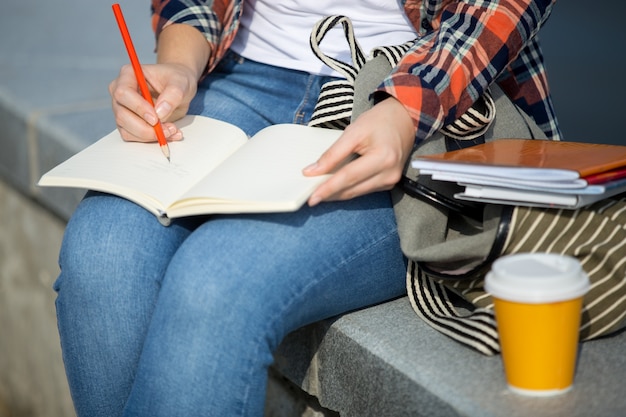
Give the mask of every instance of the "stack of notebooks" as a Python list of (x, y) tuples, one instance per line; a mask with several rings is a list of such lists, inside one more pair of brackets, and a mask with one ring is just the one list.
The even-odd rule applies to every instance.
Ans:
[(520, 139), (503, 139), (441, 154), (421, 156), (412, 161), (412, 166), (419, 170), (419, 174), (431, 176), (433, 180), (454, 182), (464, 187), (464, 191), (454, 195), (457, 199), (492, 203), (574, 209), (626, 192), (626, 146), (570, 142)]

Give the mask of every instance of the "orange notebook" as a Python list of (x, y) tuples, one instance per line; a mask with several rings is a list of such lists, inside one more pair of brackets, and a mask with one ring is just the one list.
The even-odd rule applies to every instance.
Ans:
[(424, 173), (440, 172), (495, 176), (501, 178), (512, 178), (522, 180), (549, 181), (570, 181), (626, 167), (626, 146), (601, 144), (523, 139), (501, 139), (483, 144), (444, 153), (420, 156), (412, 162), (413, 167)]

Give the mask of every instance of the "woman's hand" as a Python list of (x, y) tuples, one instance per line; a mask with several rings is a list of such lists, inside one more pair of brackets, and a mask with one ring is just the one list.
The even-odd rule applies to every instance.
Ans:
[(137, 80), (131, 66), (127, 65), (122, 68), (120, 74), (109, 86), (116, 123), (123, 139), (129, 141), (149, 142), (157, 140), (153, 127), (160, 119), (167, 140), (182, 140), (182, 132), (172, 123), (186, 114), (190, 103), (197, 91), (197, 84), (206, 67), (210, 53), (210, 47), (203, 34), (195, 28), (184, 24), (174, 24), (165, 28), (159, 35), (157, 47), (157, 64), (142, 66), (143, 72), (153, 96), (154, 107), (139, 93)]
[(110, 84), (109, 89), (112, 99), (112, 105), (116, 123), (123, 139), (129, 141), (139, 141), (143, 142), (156, 141), (156, 137), (153, 127), (159, 120), (163, 122), (162, 126), (166, 137), (170, 140), (182, 140), (182, 134), (172, 122), (181, 118), (186, 114), (190, 102), (197, 90), (197, 80), (193, 71), (183, 65), (177, 64), (155, 64), (142, 66), (145, 77), (153, 94), (154, 107), (139, 94), (137, 81), (131, 65), (127, 65), (122, 68), (118, 77)]
[(316, 189), (309, 199), (308, 204), (312, 206), (317, 204), (321, 201), (344, 200), (373, 192), (391, 189), (400, 179), (414, 142), (415, 128), (408, 112), (396, 98), (389, 97), (362, 114), (356, 121), (349, 125), (339, 139), (322, 155), (318, 161), (303, 170), (304, 175), (312, 176), (330, 173), (354, 154), (360, 156), (340, 168), (325, 182)]

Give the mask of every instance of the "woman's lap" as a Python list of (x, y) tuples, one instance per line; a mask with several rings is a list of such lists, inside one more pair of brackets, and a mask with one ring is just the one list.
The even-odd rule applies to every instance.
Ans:
[[(393, 213), (387, 193), (379, 193), (344, 202), (326, 203), (292, 213), (211, 216), (176, 220), (168, 227), (161, 226), (153, 215), (131, 203), (116, 197), (93, 193), (83, 201), (69, 223), (60, 258), (62, 273), (57, 282), (59, 325), (68, 374), (79, 415), (117, 415), (125, 403), (127, 415), (175, 415), (191, 415), (219, 407), (230, 415), (260, 415), (263, 405), (267, 366), (272, 362), (272, 351), (287, 333), (307, 323), (396, 297), (404, 289), (404, 262), (400, 252)], [(253, 131), (267, 121), (264, 114), (246, 128)], [(305, 98), (292, 113), (295, 117), (303, 111)]]
[[(279, 215), (220, 216), (206, 222), (188, 237), (173, 257), (163, 280), (156, 308), (143, 350), (138, 375), (129, 404), (155, 413), (166, 409), (167, 404), (158, 404), (157, 400), (180, 389), (192, 376), (206, 382), (198, 394), (204, 408), (222, 407), (232, 415), (247, 415), (238, 408), (262, 410), (267, 368), (271, 363), (273, 350), (287, 333), (305, 324), (398, 296), (404, 288), (404, 263), (399, 251), (393, 218), (380, 213), (387, 210), (387, 195), (382, 194), (361, 199), (363, 204), (370, 202), (368, 211), (355, 204), (336, 203), (341, 209), (320, 208)], [(198, 407), (197, 401), (175, 406), (180, 410), (190, 407), (187, 413)], [(193, 358), (183, 364), (181, 358)]]

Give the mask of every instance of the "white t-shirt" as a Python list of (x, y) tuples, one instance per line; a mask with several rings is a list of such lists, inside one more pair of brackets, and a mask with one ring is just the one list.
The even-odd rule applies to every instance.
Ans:
[[(357, 0), (353, 1), (331, 0), (244, 0), (243, 13), (239, 30), (232, 46), (233, 50), (245, 58), (272, 65), (299, 70), (315, 74), (341, 76), (329, 68), (314, 55), (309, 44), (310, 33), (315, 23), (325, 16), (334, 15), (343, 15), (349, 17), (353, 24), (356, 38), (366, 56), (372, 49), (378, 46), (401, 44), (416, 37), (415, 30), (405, 15), (399, 0)], [(351, 63), (349, 48), (341, 24), (328, 33), (319, 46), (326, 55)]]

